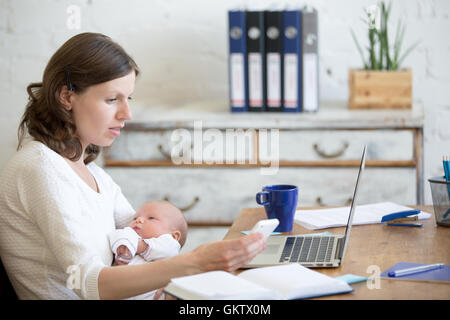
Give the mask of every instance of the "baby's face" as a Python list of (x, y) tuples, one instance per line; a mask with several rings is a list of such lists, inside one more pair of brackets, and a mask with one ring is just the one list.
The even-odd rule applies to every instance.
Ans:
[(141, 238), (146, 239), (159, 236), (167, 233), (171, 233), (171, 227), (169, 219), (164, 213), (164, 208), (160, 208), (156, 205), (144, 205), (138, 210), (134, 216), (132, 221), (129, 226), (135, 230), (135, 231)]

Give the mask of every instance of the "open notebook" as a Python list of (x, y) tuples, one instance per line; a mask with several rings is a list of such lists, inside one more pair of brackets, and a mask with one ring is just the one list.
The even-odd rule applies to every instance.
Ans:
[(230, 273), (222, 271), (213, 271), (185, 277), (173, 278), (169, 284), (164, 291), (180, 299), (191, 300), (245, 300), (249, 299), (282, 300), (299, 299), (350, 292), (353, 290), (345, 281), (332, 278), (318, 272), (309, 269), (298, 264), (289, 264), (287, 265), (259, 268), (247, 270), (236, 276)]

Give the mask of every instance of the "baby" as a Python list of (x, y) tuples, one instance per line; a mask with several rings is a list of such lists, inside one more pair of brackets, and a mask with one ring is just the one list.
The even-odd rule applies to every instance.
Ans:
[[(151, 201), (143, 204), (134, 215), (133, 220), (126, 228), (113, 231), (109, 234), (109, 238), (112, 251), (115, 255), (115, 261), (114, 265), (122, 265), (127, 264), (131, 265), (142, 264), (147, 262), (170, 257), (177, 255), (184, 244), (187, 236), (187, 224), (183, 214), (178, 208), (166, 201)], [(148, 299), (152, 297), (155, 292), (153, 292), (138, 296), (137, 299)]]

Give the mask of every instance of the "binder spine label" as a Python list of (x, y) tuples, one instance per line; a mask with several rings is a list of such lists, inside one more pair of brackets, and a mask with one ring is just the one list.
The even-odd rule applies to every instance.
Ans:
[(302, 34), (303, 58), (303, 111), (317, 111), (319, 107), (319, 86), (318, 81), (319, 77), (318, 62), (318, 23), (317, 10), (303, 13), (302, 17), (303, 21)]
[(304, 99), (304, 103), (303, 108), (307, 111), (313, 111), (317, 110), (318, 102), (318, 87), (317, 89), (318, 84), (317, 73), (318, 67), (317, 54), (313, 53), (305, 53), (303, 56), (303, 77)]
[(268, 81), (267, 88), (267, 103), (269, 107), (279, 107), (281, 103), (281, 94), (280, 90), (281, 86), (281, 58), (279, 53), (267, 53), (267, 77)]
[(298, 57), (296, 53), (290, 54), (284, 54), (284, 66), (285, 70), (284, 75), (284, 108), (297, 108), (299, 103), (298, 98)]
[(253, 107), (261, 107), (263, 103), (263, 85), (262, 81), (263, 77), (262, 62), (262, 55), (259, 53), (248, 53), (248, 66), (249, 72), (248, 76), (249, 80), (249, 105)]
[(231, 103), (232, 107), (245, 107), (245, 71), (244, 58), (244, 54), (240, 53), (231, 53), (230, 56), (231, 72), (230, 77), (231, 75), (231, 83), (232, 87), (231, 94)]
[(283, 67), (283, 78), (284, 82), (283, 91), (284, 107), (283, 111), (292, 112), (302, 112), (302, 51), (302, 13), (298, 10), (289, 10), (284, 12), (283, 19), (283, 58), (284, 62)]
[(228, 71), (229, 77), (229, 95), (230, 107), (232, 112), (244, 112), (248, 111), (248, 98), (247, 75), (247, 61), (246, 56), (247, 52), (246, 37), (246, 15), (244, 11), (238, 10), (232, 10), (228, 12), (229, 27), (228, 31), (229, 35), (229, 57), (228, 61), (229, 65)]

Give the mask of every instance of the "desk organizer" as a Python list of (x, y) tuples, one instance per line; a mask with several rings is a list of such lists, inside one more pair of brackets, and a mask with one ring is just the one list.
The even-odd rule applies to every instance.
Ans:
[(434, 211), (435, 212), (436, 224), (444, 226), (450, 226), (450, 182), (446, 181), (445, 177), (435, 177), (429, 179), (432, 195)]

